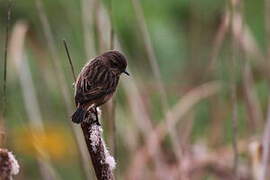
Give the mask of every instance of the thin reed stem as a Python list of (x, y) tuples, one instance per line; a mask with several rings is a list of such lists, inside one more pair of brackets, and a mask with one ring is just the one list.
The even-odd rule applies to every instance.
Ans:
[[(107, 108), (109, 123), (108, 121), (109, 129), (109, 142), (110, 148), (112, 149), (112, 153), (115, 157), (117, 149), (116, 148), (116, 123), (115, 116), (116, 104), (115, 97), (111, 97), (113, 98), (108, 102)], [(110, 49), (113, 50), (114, 48), (114, 42), (115, 38), (114, 29), (113, 12), (113, 0), (110, 0), (109, 7), (110, 26)]]
[[(270, 97), (268, 97), (268, 111), (266, 123), (263, 136), (262, 143), (263, 150), (262, 159), (262, 166), (261, 175), (259, 179), (260, 180), (262, 180), (269, 179), (269, 175), (268, 171), (269, 167), (269, 157), (270, 139)], [(270, 17), (270, 11), (269, 13), (270, 7), (270, 2), (269, 0), (265, 0), (265, 22), (267, 43), (267, 54), (266, 58), (267, 60), (266, 62), (268, 66), (268, 70), (269, 72), (269, 68), (270, 62), (269, 64), (270, 56), (270, 21), (269, 23)]]
[(74, 83), (76, 81), (76, 77), (73, 64), (72, 61), (68, 48), (65, 38), (63, 41), (64, 45), (67, 55), (71, 69), (74, 80)]
[(254, 78), (251, 70), (251, 66), (249, 61), (248, 58), (245, 62), (244, 69), (242, 74), (243, 78), (243, 82), (246, 106), (247, 111), (249, 120), (249, 128), (251, 133), (253, 134), (257, 132), (262, 128), (263, 120), (262, 122), (263, 118), (262, 108), (254, 85)]
[(91, 56), (96, 55), (97, 51), (95, 45), (94, 25), (95, 15), (95, 6), (96, 0), (81, 0), (81, 8), (82, 16), (81, 14), (82, 19), (83, 37), (85, 52), (86, 57), (88, 58)]
[(11, 7), (12, 5), (11, 0), (10, 0), (8, 4), (7, 17), (6, 31), (5, 38), (4, 55), (4, 71), (3, 88), (3, 117), (5, 116), (6, 112), (7, 99), (7, 95), (6, 91), (7, 87), (6, 83), (7, 81), (7, 67), (8, 51), (9, 34), (10, 19), (11, 17)]
[[(267, 59), (269, 62), (270, 58), (270, 21), (269, 23), (270, 17), (270, 0), (264, 0), (265, 4), (265, 25), (266, 37), (267, 41), (265, 42), (269, 43), (267, 45)], [(268, 61), (268, 65), (270, 64)]]
[(238, 55), (238, 51), (239, 47), (237, 45), (237, 41), (235, 37), (233, 36), (234, 28), (235, 27), (233, 27), (236, 14), (236, 12), (240, 3), (240, 1), (238, 1), (230, 0), (229, 4), (230, 20), (231, 40), (231, 62), (232, 64), (230, 76), (230, 89), (232, 108), (232, 146), (234, 157), (233, 166), (233, 170), (235, 175), (235, 179), (238, 179), (238, 166), (239, 162), (238, 153), (238, 143), (237, 139), (238, 133), (238, 110), (237, 106), (238, 102), (237, 103), (236, 84), (236, 69), (237, 71), (236, 56)]
[(143, 37), (143, 43), (145, 47), (152, 70), (155, 78), (158, 84), (159, 89), (161, 94), (161, 98), (164, 114), (168, 108), (167, 96), (166, 93), (165, 88), (162, 82), (161, 75), (157, 61), (157, 60), (151, 41), (147, 26), (145, 20), (144, 15), (140, 2), (137, 0), (132, 0), (133, 8), (134, 6), (135, 15), (137, 19), (138, 24)]
[(113, 20), (113, 0), (110, 0), (109, 7), (110, 22), (111, 23), (110, 34), (110, 49), (113, 50), (114, 48), (114, 37), (115, 39), (114, 35), (114, 31)]
[(268, 107), (267, 118), (266, 123), (262, 140), (262, 145), (263, 149), (262, 156), (262, 167), (261, 174), (258, 180), (264, 180), (270, 178), (266, 176), (270, 175), (268, 174), (269, 162), (269, 156), (270, 140), (270, 98), (269, 96), (268, 103)]
[(238, 132), (238, 122), (237, 101), (236, 90), (235, 85), (232, 85), (231, 89), (231, 93), (232, 109), (232, 144), (234, 156), (234, 160), (233, 164), (234, 174), (237, 174), (238, 168), (238, 144), (237, 140)]

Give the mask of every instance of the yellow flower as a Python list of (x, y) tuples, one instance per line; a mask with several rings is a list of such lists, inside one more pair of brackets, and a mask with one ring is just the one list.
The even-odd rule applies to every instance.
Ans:
[(26, 128), (17, 129), (14, 133), (14, 145), (17, 150), (17, 152), (32, 156), (34, 154), (41, 156), (49, 156), (53, 160), (58, 160), (69, 159), (68, 156), (73, 156), (75, 153), (75, 144), (70, 134), (70, 130), (65, 129), (60, 125), (51, 124), (46, 126), (44, 132), (42, 131), (34, 130), (30, 128), (26, 129)]

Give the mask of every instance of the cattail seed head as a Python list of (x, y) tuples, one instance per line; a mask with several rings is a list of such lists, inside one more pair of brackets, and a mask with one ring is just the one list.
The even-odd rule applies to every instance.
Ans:
[(17, 161), (12, 153), (5, 149), (0, 149), (0, 179), (3, 180), (10, 180), (13, 174), (14, 175), (15, 175), (19, 173), (19, 165)]

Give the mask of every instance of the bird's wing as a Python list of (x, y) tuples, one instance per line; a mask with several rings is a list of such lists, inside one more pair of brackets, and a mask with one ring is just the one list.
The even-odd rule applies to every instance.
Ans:
[(98, 59), (94, 59), (91, 63), (85, 66), (79, 75), (76, 85), (75, 100), (76, 104), (80, 103), (81, 104), (89, 102), (102, 97), (108, 94), (113, 92), (115, 89), (115, 87), (108, 87), (106, 81), (108, 81), (106, 73), (108, 73), (107, 69)]

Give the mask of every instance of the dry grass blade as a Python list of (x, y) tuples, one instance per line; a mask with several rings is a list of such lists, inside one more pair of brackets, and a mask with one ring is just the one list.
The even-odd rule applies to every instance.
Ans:
[(99, 54), (100, 54), (109, 49), (110, 49), (110, 43), (111, 45), (110, 39), (112, 23), (110, 21), (110, 15), (108, 11), (106, 9), (101, 1), (95, 0), (96, 1), (95, 6), (95, 26), (97, 33), (97, 37), (98, 50)]
[(248, 25), (245, 23), (243, 21), (242, 16), (238, 13), (240, 12), (235, 12), (233, 17), (232, 18), (232, 32), (234, 36), (235, 40), (237, 40), (240, 46), (246, 53), (250, 57), (258, 62), (260, 66), (265, 66), (264, 62), (265, 58), (262, 52), (261, 52), (257, 42), (256, 41), (256, 40), (252, 34), (250, 29)]
[(225, 14), (222, 18), (221, 24), (220, 25), (216, 36), (214, 40), (213, 48), (211, 53), (209, 67), (208, 69), (211, 71), (213, 70), (217, 62), (217, 58), (221, 47), (224, 40), (227, 32), (228, 32), (229, 28), (229, 17), (228, 13), (225, 13)]
[(109, 8), (110, 20), (111, 24), (110, 35), (110, 48), (111, 50), (114, 49), (114, 38), (115, 40), (114, 34), (113, 19), (113, 0), (110, 0)]
[(134, 6), (135, 13), (139, 27), (143, 37), (144, 44), (151, 66), (155, 78), (158, 84), (159, 89), (161, 94), (161, 98), (164, 112), (168, 109), (167, 97), (166, 92), (164, 86), (162, 82), (161, 76), (158, 64), (157, 63), (157, 59), (155, 55), (154, 49), (153, 49), (151, 41), (150, 36), (147, 30), (147, 26), (145, 20), (142, 8), (140, 4), (139, 0), (132, 0), (133, 8)]
[(268, 111), (266, 123), (263, 136), (262, 143), (263, 152), (262, 155), (262, 164), (261, 175), (259, 179), (260, 180), (264, 180), (269, 178), (269, 170), (268, 172), (269, 166), (269, 157), (270, 139), (270, 99), (269, 97), (268, 106)]
[[(116, 141), (116, 122), (115, 118), (116, 102), (115, 97), (111, 97), (113, 98), (108, 102), (107, 108), (108, 114), (110, 118), (109, 119), (108, 125), (109, 127), (108, 129), (110, 133), (109, 134), (109, 144), (112, 150), (113, 150), (112, 153), (114, 155), (116, 155), (116, 150), (117, 152), (116, 146), (117, 148)], [(113, 22), (113, 0), (110, 0), (109, 6), (109, 10), (110, 22), (110, 50), (113, 50), (114, 48), (114, 42), (115, 38)]]
[(69, 62), (71, 68), (74, 81), (75, 82), (76, 81), (76, 77), (73, 64), (72, 61), (68, 48), (66, 41), (67, 40), (63, 40), (64, 45), (67, 55)]
[[(241, 33), (242, 35), (243, 29), (243, 21), (239, 21), (235, 23), (239, 26), (239, 30), (238, 33), (240, 34), (236, 34), (236, 36), (232, 35), (234, 34), (234, 26), (235, 22), (233, 21), (238, 20), (235, 17), (236, 12), (238, 12), (238, 16), (242, 17), (241, 16), (240, 11), (241, 1), (239, 0), (238, 1), (230, 0), (230, 28), (232, 36), (231, 37), (231, 63), (232, 65), (230, 75), (230, 89), (232, 108), (232, 145), (234, 156), (234, 161), (233, 165), (234, 169), (234, 174), (236, 174), (235, 180), (236, 179), (238, 179), (238, 167), (239, 163), (238, 152), (238, 106), (236, 90), (237, 81), (236, 79), (237, 65), (236, 58), (239, 54), (239, 49), (236, 37), (239, 37)], [(242, 39), (242, 37), (239, 38)]]
[(113, 97), (102, 107), (103, 113), (102, 118), (104, 122), (105, 124), (106, 122), (106, 129), (108, 133), (107, 137), (108, 142), (107, 140), (109, 146), (111, 150), (113, 155), (116, 155), (116, 131), (115, 114), (116, 102), (115, 97)]
[[(81, 8), (82, 16), (81, 14), (82, 19), (83, 33), (84, 38), (83, 38), (85, 50), (86, 57), (88, 58), (92, 56), (96, 55), (97, 51), (95, 47), (94, 27), (95, 11), (95, 5), (97, 0), (82, 0), (81, 3)], [(90, 11), (90, 16), (89, 14)]]
[(263, 114), (261, 106), (259, 100), (257, 93), (256, 95), (256, 91), (254, 88), (254, 81), (253, 76), (249, 62), (247, 61), (245, 64), (243, 75), (243, 83), (245, 95), (245, 99), (247, 108), (247, 112), (249, 115), (250, 122), (250, 126), (249, 126), (253, 133), (258, 131), (258, 130), (262, 128), (263, 118)]
[(7, 95), (6, 91), (7, 87), (7, 67), (8, 51), (9, 33), (10, 20), (11, 14), (11, 1), (9, 1), (7, 11), (7, 19), (5, 39), (4, 50), (4, 63), (3, 68), (4, 66), (3, 83), (3, 87), (2, 104), (2, 109), (0, 113), (0, 145), (4, 144), (5, 137), (4, 120), (6, 113), (7, 99)]
[(268, 42), (267, 53), (268, 60), (269, 60), (270, 54), (270, 21), (269, 23), (270, 17), (270, 1), (268, 0), (263, 1), (265, 2), (265, 12), (264, 10), (265, 14), (265, 28), (267, 41), (265, 42)]
[(7, 102), (6, 93), (6, 89), (7, 73), (7, 66), (8, 50), (9, 34), (9, 30), (11, 14), (11, 1), (9, 1), (8, 9), (7, 14), (7, 18), (6, 33), (5, 37), (4, 56), (4, 71), (3, 88), (3, 116), (5, 116), (6, 106)]
[[(270, 97), (268, 97), (268, 109), (266, 123), (263, 136), (262, 143), (263, 152), (262, 159), (262, 166), (261, 177), (258, 179), (261, 180), (269, 179), (269, 157), (270, 139)], [(265, 21), (266, 33), (266, 37), (268, 41), (267, 48), (267, 64), (268, 70), (269, 72), (269, 68), (270, 50), (270, 22), (269, 24), (270, 16), (270, 11), (269, 13), (270, 7), (270, 2), (269, 0), (265, 0)]]
[[(170, 111), (171, 114), (169, 119), (170, 123), (171, 126), (175, 126), (178, 120), (180, 120), (192, 107), (203, 99), (213, 95), (217, 93), (220, 90), (221, 86), (220, 82), (216, 81), (212, 81), (214, 82), (209, 82), (199, 86), (193, 89), (183, 96), (178, 102)], [(160, 123), (158, 127), (166, 132), (164, 123)], [(168, 112), (167, 117), (169, 114)]]
[(234, 153), (234, 174), (237, 174), (238, 168), (238, 160), (239, 162), (238, 155), (238, 143), (237, 139), (238, 131), (238, 114), (237, 103), (236, 90), (234, 86), (232, 88), (231, 101), (232, 99), (232, 145)]

